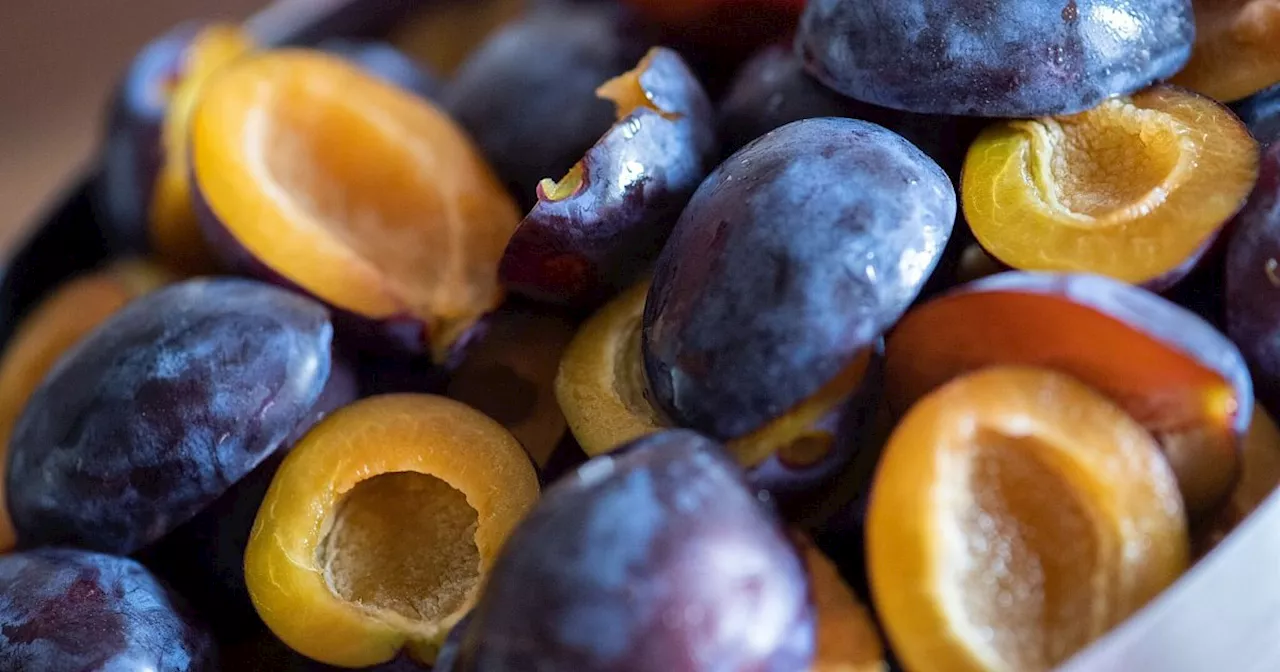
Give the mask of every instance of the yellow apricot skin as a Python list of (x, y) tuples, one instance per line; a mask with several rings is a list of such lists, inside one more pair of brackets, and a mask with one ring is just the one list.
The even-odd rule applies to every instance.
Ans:
[(1196, 39), (1190, 59), (1182, 70), (1171, 78), (1171, 83), (1191, 89), (1224, 102), (1233, 102), (1247, 97), (1280, 81), (1280, 8), (1280, 4), (1272, 0), (1198, 0), (1191, 5), (1195, 11)]
[(182, 78), (170, 98), (161, 133), (161, 140), (164, 156), (154, 189), (149, 212), (149, 242), (157, 256), (175, 270), (190, 274), (216, 271), (216, 264), (200, 230), (193, 204), (190, 182), (189, 138), (191, 118), (199, 96), (210, 79), (222, 67), (253, 51), (255, 47), (250, 37), (237, 26), (217, 24), (203, 29), (196, 37), (189, 48)]
[[(459, 402), (432, 395), (404, 394), (372, 397), (343, 408), (319, 423), (296, 445), (282, 463), (259, 510), (245, 556), (246, 583), (262, 621), (286, 644), (301, 654), (330, 665), (358, 668), (389, 661), (404, 647), (415, 660), (430, 664), (447, 632), (470, 608), (495, 557), (512, 529), (535, 504), (540, 490), (531, 462), (515, 438), (494, 421)], [(478, 518), (474, 541), (480, 557), (479, 582), (472, 587), (464, 604), (438, 623), (418, 623), (419, 632), (409, 632), (403, 619), (383, 618), (339, 597), (328, 583), (319, 553), (343, 498), (359, 483), (383, 475), (405, 473), (432, 475), (463, 494)]]
[(903, 667), (919, 672), (976, 672), (1051, 669), (1142, 607), (1181, 575), (1188, 565), (1189, 545), (1185, 516), (1176, 481), (1154, 440), (1139, 424), (1105, 398), (1071, 377), (1038, 368), (1001, 367), (984, 369), (952, 381), (917, 403), (891, 436), (875, 478), (867, 523), (868, 568), (878, 613)]
[(816, 614), (817, 625), (815, 656), (809, 672), (881, 672), (887, 668), (879, 635), (868, 611), (840, 575), (835, 565), (811, 542), (801, 538), (800, 545), (810, 580), (810, 591)]
[(964, 214), (980, 244), (998, 261), (1020, 270), (1091, 272), (1134, 284), (1154, 283), (1188, 270), (1245, 202), (1256, 180), (1259, 161), (1258, 145), (1232, 112), (1206, 97), (1164, 84), (1143, 91), (1128, 99), (1114, 98), (1089, 111), (1070, 116), (1000, 122), (984, 130), (970, 148), (963, 169), (961, 193)]

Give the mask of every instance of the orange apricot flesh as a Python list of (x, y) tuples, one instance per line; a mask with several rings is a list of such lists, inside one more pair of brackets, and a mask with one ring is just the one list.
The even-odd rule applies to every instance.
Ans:
[(3, 474), (7, 464), (8, 444), (16, 423), (32, 394), (62, 355), (130, 301), (162, 286), (172, 279), (162, 268), (149, 262), (129, 259), (116, 262), (100, 270), (76, 277), (57, 287), (19, 323), (0, 360), (0, 553), (12, 549), (17, 539), (5, 505)]
[(157, 176), (149, 211), (149, 238), (151, 247), (158, 257), (174, 269), (189, 274), (197, 274), (216, 270), (214, 258), (201, 233), (193, 204), (189, 176), (190, 167), (189, 150), (191, 116), (197, 100), (209, 80), (219, 69), (254, 50), (252, 39), (238, 27), (218, 24), (205, 28), (196, 36), (188, 50), (181, 80), (171, 95), (161, 132), (161, 140), (164, 158)]
[(1271, 0), (1196, 0), (1193, 4), (1196, 27), (1196, 38), (1191, 57), (1183, 69), (1170, 80), (1174, 84), (1195, 90), (1224, 102), (1232, 102), (1249, 96), (1280, 81), (1280, 9), (1280, 5)]
[(467, 404), (498, 421), (512, 433), (539, 466), (544, 466), (566, 432), (567, 424), (555, 397), (554, 384), (562, 354), (575, 333), (575, 323), (560, 315), (517, 306), (506, 306), (487, 319), (485, 336), (468, 349), (466, 359), (452, 374), (446, 396)]
[(809, 577), (811, 598), (813, 602), (817, 621), (816, 643), (814, 660), (809, 668), (810, 672), (882, 672), (886, 669), (883, 646), (878, 632), (868, 611), (841, 577), (836, 567), (814, 544), (803, 538), (799, 541)]
[(1246, 128), (1229, 110), (1203, 96), (1169, 86), (1156, 86), (1126, 99), (1114, 98), (1089, 111), (1070, 116), (1000, 122), (982, 132), (966, 155), (961, 190), (964, 214), (976, 238), (993, 257), (1015, 269), (1091, 272), (1135, 284), (1170, 284), (1185, 275), (1246, 200), (1257, 178), (1260, 150)]
[(885, 363), (886, 398), (899, 416), (925, 395), (957, 376), (989, 366), (1006, 365), (1044, 366), (1072, 375), (1111, 398), (1159, 440), (1177, 476), (1188, 509), (1195, 515), (1211, 514), (1229, 496), (1239, 472), (1239, 449), (1251, 400), (1243, 397), (1235, 377), (1246, 376), (1244, 362), (1235, 356), (1235, 373), (1214, 369), (1214, 363), (1230, 362), (1230, 344), (1209, 326), (1177, 308), (1160, 309), (1164, 301), (1138, 289), (1091, 276), (1043, 276), (1036, 274), (1010, 273), (986, 279), (970, 287), (933, 300), (907, 313), (887, 339)]
[(388, 395), (361, 400), (329, 416), (309, 432), (282, 462), (259, 511), (245, 555), (246, 582), (256, 609), (268, 627), (291, 648), (322, 663), (347, 667), (366, 667), (390, 660), (403, 648), (418, 662), (431, 664), (448, 630), (470, 609), (495, 556), (514, 526), (535, 505), (539, 488), (533, 466), (517, 441), (499, 424), (462, 403), (430, 395)]
[[(600, 456), (623, 444), (672, 426), (649, 400), (640, 351), (640, 330), (649, 284), (647, 280), (619, 295), (584, 323), (564, 353), (556, 380), (556, 396), (572, 433), (587, 456)], [(793, 466), (804, 466), (818, 462), (836, 448), (835, 429), (821, 426), (863, 384), (872, 358), (869, 348), (817, 393), (754, 432), (727, 442), (726, 447), (744, 467), (755, 467), (775, 455)]]
[(223, 70), (207, 87), (194, 113), (192, 151), (195, 182), (208, 211), (208, 229), (226, 234), (271, 276), (278, 276), (336, 308), (374, 323), (410, 320), (421, 325), (426, 347), (442, 362), (455, 342), (484, 315), (500, 305), (503, 294), (495, 271), (510, 236), (520, 220), (514, 204), (466, 134), (442, 112), (420, 98), (388, 84), (334, 56), (308, 50), (281, 50), (246, 58)]
[(867, 549), (871, 588), (883, 626), (905, 667), (916, 672), (1014, 670), (1032, 672), (1054, 668), (1132, 614), (1176, 580), (1187, 567), (1189, 550), (1186, 522), (1176, 482), (1154, 439), (1134, 420), (1100, 394), (1068, 376), (1042, 369), (1010, 367), (981, 370), (949, 383), (916, 404), (890, 437), (873, 484), (867, 524)]

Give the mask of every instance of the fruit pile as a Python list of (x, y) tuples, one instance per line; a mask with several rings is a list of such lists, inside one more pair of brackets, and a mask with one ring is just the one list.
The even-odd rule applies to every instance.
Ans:
[(807, 0), (487, 0), (423, 5), (381, 42), (331, 38), (309, 47), (271, 47), (249, 25), (183, 25), (139, 53), (112, 106), (88, 222), (112, 253), (49, 289), (12, 332), (1, 359), (0, 670), (46, 672), (421, 670), (448, 672), (1048, 671), (1066, 663), (1161, 596), (1280, 485), (1280, 324), (1280, 143), (1280, 57), (1273, 3), (1211, 0)]

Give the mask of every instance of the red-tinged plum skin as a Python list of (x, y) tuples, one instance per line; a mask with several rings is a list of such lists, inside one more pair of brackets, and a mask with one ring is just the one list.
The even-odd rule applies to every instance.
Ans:
[(1263, 153), (1258, 181), (1249, 200), (1234, 222), (1234, 232), (1228, 244), (1225, 279), (1226, 285), (1226, 318), (1228, 334), (1241, 350), (1250, 364), (1258, 398), (1270, 412), (1280, 409), (1280, 145), (1272, 145)]
[(368, 72), (392, 84), (428, 100), (438, 100), (443, 90), (444, 83), (429, 69), (385, 42), (341, 39), (331, 39), (320, 43), (319, 48), (342, 57)]
[(645, 46), (624, 23), (615, 7), (565, 5), (539, 8), (488, 38), (459, 69), (444, 94), (443, 106), (471, 135), (503, 181), (525, 209), (533, 205), (539, 180), (563, 176), (614, 123), (613, 105), (596, 97), (595, 89), (609, 79), (630, 69), (644, 53)]
[(21, 547), (62, 544), (126, 555), (152, 543), (197, 514), (280, 448), (302, 422), (313, 421), (312, 413), (330, 376), (332, 328), (325, 308), (304, 297), (257, 282), (229, 279), (208, 279), (180, 283), (132, 302), (69, 352), (34, 393), (15, 429), (10, 456), (7, 495)]
[(706, 179), (685, 210), (658, 260), (644, 310), (641, 347), (652, 403), (674, 423), (725, 441), (746, 435), (802, 403), (849, 366), (914, 301), (946, 245), (957, 213), (953, 184), (934, 161), (901, 137), (875, 124), (849, 119), (824, 118), (797, 121), (761, 137), (728, 159)]
[(1057, 0), (1051, 3), (1016, 0), (810, 0), (802, 17), (795, 45), (809, 72), (829, 87), (849, 97), (890, 108), (922, 113), (1007, 117), (1028, 117), (1068, 114), (1088, 110), (1112, 95), (1132, 93), (1176, 73), (1188, 61), (1195, 32), (1190, 0)]
[(103, 147), (103, 167), (96, 184), (96, 212), (109, 244), (118, 251), (139, 252), (148, 247), (146, 224), (156, 180), (163, 159), (161, 133), (171, 88), (181, 75), (184, 55), (200, 31), (201, 25), (189, 23), (177, 26), (144, 47), (133, 60), (116, 90), (108, 110)]
[(183, 604), (141, 565), (131, 559), (69, 549), (40, 549), (0, 557), (0, 640), (0, 669), (13, 671), (214, 672), (219, 669), (213, 640)]
[(931, 157), (956, 181), (969, 144), (982, 126), (979, 120), (955, 116), (916, 114), (877, 106), (841, 96), (816, 81), (804, 71), (803, 63), (787, 45), (770, 45), (759, 51), (739, 69), (720, 104), (719, 123), (725, 152), (732, 152), (770, 131), (792, 122), (804, 119), (824, 117), (849, 117), (879, 124), (903, 136)]
[(612, 671), (806, 670), (814, 654), (815, 616), (807, 595), (806, 569), (778, 520), (757, 499), (731, 458), (713, 442), (687, 431), (675, 430), (648, 436), (614, 454), (595, 458), (555, 484), (508, 540), (484, 588), (451, 672)]
[(590, 308), (637, 282), (657, 256), (685, 204), (715, 163), (717, 144), (712, 104), (699, 83), (677, 52), (657, 47), (641, 62), (637, 83), (646, 100), (615, 124), (585, 155), (581, 164), (581, 185), (569, 196), (557, 199), (538, 188), (538, 201), (509, 241), (499, 272), (506, 286), (533, 299)]

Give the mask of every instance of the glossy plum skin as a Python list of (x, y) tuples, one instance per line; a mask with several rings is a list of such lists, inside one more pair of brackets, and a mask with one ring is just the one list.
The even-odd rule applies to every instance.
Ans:
[(804, 566), (776, 518), (757, 499), (732, 461), (717, 445), (691, 432), (676, 430), (645, 437), (612, 455), (595, 458), (557, 483), (509, 538), (473, 613), (451, 672), (536, 672), (566, 670), (613, 672), (727, 670), (806, 670), (813, 654), (815, 623)]
[(15, 429), (8, 474), (8, 498), (21, 546), (64, 544), (125, 555), (153, 542), (203, 509), (282, 446), (300, 423), (308, 421), (330, 375), (332, 328), (326, 311), (318, 303), (264, 284), (242, 280), (214, 279), (180, 283), (133, 302), (69, 352), (35, 392)]
[(320, 49), (339, 55), (368, 72), (390, 83), (428, 100), (439, 100), (444, 84), (433, 72), (385, 42), (330, 39), (319, 44)]
[(957, 213), (953, 185), (937, 164), (903, 138), (874, 124), (850, 119), (823, 118), (799, 121), (765, 135), (731, 157), (708, 177), (683, 213), (656, 266), (643, 317), (642, 354), (653, 403), (674, 422), (724, 441), (754, 431), (808, 398), (850, 364), (860, 350), (869, 346), (914, 300), (945, 248)]
[(157, 176), (162, 162), (161, 132), (169, 98), (169, 89), (181, 74), (184, 56), (201, 29), (201, 25), (189, 23), (177, 26), (144, 47), (134, 59), (117, 88), (108, 110), (102, 153), (103, 166), (95, 185), (95, 213), (110, 244), (118, 251), (141, 251), (147, 248), (146, 223)]
[(505, 184), (526, 209), (534, 203), (537, 183), (544, 178), (559, 178), (614, 124), (614, 112), (610, 102), (596, 98), (595, 89), (607, 80), (628, 70), (644, 53), (645, 44), (628, 31), (614, 7), (584, 5), (545, 6), (500, 30), (479, 47), (461, 67), (442, 97), (443, 107), (469, 132)]
[(558, 200), (548, 197), (539, 186), (537, 202), (510, 239), (499, 270), (506, 286), (533, 299), (591, 308), (635, 283), (658, 255), (681, 211), (717, 159), (717, 143), (712, 104), (696, 78), (676, 52), (658, 47), (646, 59), (637, 80), (648, 101), (620, 120), (588, 151), (582, 161), (583, 182), (574, 194)]
[(1280, 258), (1280, 145), (1271, 145), (1262, 155), (1258, 182), (1248, 202), (1235, 219), (1235, 230), (1228, 244), (1226, 263), (1225, 283), (1227, 332), (1245, 356), (1252, 371), (1257, 399), (1273, 414), (1280, 408), (1280, 269), (1276, 266)]
[(218, 669), (214, 642), (178, 599), (136, 562), (126, 558), (66, 549), (42, 549), (0, 557), (0, 623), (0, 670), (14, 670), (141, 672), (213, 672)]
[(1280, 84), (1274, 85), (1230, 106), (1260, 144), (1266, 147), (1280, 137)]
[(915, 114), (881, 107), (844, 97), (822, 85), (807, 74), (801, 61), (788, 46), (774, 44), (757, 51), (737, 72), (720, 104), (719, 115), (720, 135), (726, 152), (735, 151), (768, 132), (794, 121), (822, 117), (849, 117), (879, 124), (903, 136), (939, 163), (956, 180), (966, 151), (982, 124), (976, 119), (952, 116)]
[(856, 99), (891, 108), (923, 113), (1008, 117), (1024, 117), (1069, 114), (1091, 108), (1109, 96), (1130, 93), (1175, 74), (1189, 58), (1194, 35), (1194, 23), (1190, 0), (1056, 0), (1050, 3), (1027, 0), (811, 0), (802, 16), (796, 46), (810, 73), (835, 90)]

